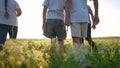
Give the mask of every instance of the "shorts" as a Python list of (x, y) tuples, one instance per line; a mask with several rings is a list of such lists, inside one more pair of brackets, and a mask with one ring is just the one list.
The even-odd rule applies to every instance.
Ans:
[(87, 37), (87, 33), (88, 23), (82, 22), (84, 23), (77, 23), (71, 24), (71, 33), (72, 37)]
[(45, 33), (44, 34), (46, 37), (51, 38), (56, 38), (57, 36), (58, 40), (61, 40), (66, 39), (66, 32), (65, 25), (63, 20), (55, 19), (47, 19), (46, 25), (47, 29)]

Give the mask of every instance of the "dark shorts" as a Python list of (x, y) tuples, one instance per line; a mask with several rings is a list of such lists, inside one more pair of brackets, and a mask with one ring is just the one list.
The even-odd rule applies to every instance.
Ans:
[(66, 38), (66, 32), (65, 25), (63, 20), (55, 19), (47, 19), (46, 25), (47, 23), (46, 27), (47, 25), (47, 30), (44, 34), (45, 36), (49, 38), (53, 38), (57, 37), (59, 39), (57, 40), (62, 40)]

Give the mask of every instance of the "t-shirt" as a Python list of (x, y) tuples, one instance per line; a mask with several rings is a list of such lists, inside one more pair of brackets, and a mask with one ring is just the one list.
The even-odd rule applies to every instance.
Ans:
[(19, 4), (15, 1), (17, 0), (8, 0), (8, 4), (7, 2), (8, 6), (7, 4), (8, 8), (7, 6), (7, 12), (8, 12), (10, 16), (9, 19), (6, 19), (4, 16), (5, 12), (5, 8), (4, 3), (5, 5), (4, 1), (6, 0), (0, 0), (0, 24), (4, 24), (9, 25), (18, 26), (17, 18), (15, 9), (20, 8)]
[(88, 12), (87, 5), (87, 0), (72, 0), (71, 8), (70, 9), (70, 13), (71, 23), (76, 23), (85, 22), (89, 22)]
[(88, 10), (89, 22), (91, 25), (91, 22), (89, 14), (92, 13), (92, 8), (91, 10), (90, 6), (87, 5)]
[(45, 0), (43, 4), (43, 6), (47, 6), (48, 8), (47, 19), (59, 19), (63, 20), (64, 18), (64, 12), (65, 2), (67, 1), (63, 0)]

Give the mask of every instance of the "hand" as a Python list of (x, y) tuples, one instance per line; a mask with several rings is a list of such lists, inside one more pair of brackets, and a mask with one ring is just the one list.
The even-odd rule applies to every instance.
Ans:
[(65, 24), (66, 26), (70, 26), (70, 19), (68, 18), (65, 19)]
[(43, 23), (42, 29), (44, 33), (45, 31), (46, 33), (47, 28), (46, 30), (46, 23)]
[(8, 12), (5, 12), (5, 15), (4, 15), (6, 19), (9, 19), (9, 15)]
[(96, 29), (96, 25), (93, 24), (92, 27), (94, 29)]
[(19, 7), (17, 10), (16, 8), (17, 14), (15, 14), (19, 17), (22, 13), (21, 9)]
[(98, 16), (94, 16), (94, 21), (93, 19), (94, 25), (97, 25), (99, 22), (99, 17)]

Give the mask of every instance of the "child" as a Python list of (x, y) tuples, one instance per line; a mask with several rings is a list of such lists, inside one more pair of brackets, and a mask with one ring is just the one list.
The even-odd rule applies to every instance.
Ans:
[[(70, 22), (69, 21), (69, 8), (68, 4), (69, 0), (65, 1), (67, 0), (45, 0), (43, 4), (44, 8), (43, 9), (43, 23), (42, 28), (43, 26), (43, 32), (45, 36), (51, 39), (51, 44), (53, 44), (52, 41), (52, 39), (57, 37), (58, 43), (60, 46), (60, 47), (65, 48), (64, 45), (64, 40), (66, 37), (66, 36), (65, 24), (68, 26), (69, 26)], [(64, 25), (64, 9), (66, 14), (65, 20), (65, 23)]]
[(16, 39), (18, 30), (18, 22), (17, 17), (19, 17), (22, 13), (22, 11), (17, 1), (15, 0), (0, 0), (0, 49), (1, 51), (3, 48), (1, 45), (4, 45), (6, 41), (7, 37), (7, 33), (9, 33), (10, 39)]
[[(76, 59), (77, 58), (80, 59), (80, 62), (82, 66), (82, 68), (86, 67), (89, 68), (90, 67), (91, 68), (91, 65), (86, 58), (83, 52), (87, 51), (84, 49), (84, 46), (82, 40), (83, 38), (87, 37), (87, 26), (89, 22), (89, 19), (87, 7), (87, 0), (71, 0), (72, 2), (70, 10), (70, 14), (71, 26), (71, 33), (73, 44), (73, 48), (75, 51), (75, 53), (78, 52), (77, 55)], [(94, 21), (96, 25), (99, 21), (98, 12), (98, 0), (93, 0), (95, 13), (94, 20)]]
[[(89, 16), (89, 20), (87, 32), (87, 37), (85, 39), (88, 41), (89, 45), (93, 46), (91, 47), (94, 48), (96, 51), (97, 49), (97, 48), (94, 42), (91, 37), (91, 21)], [(96, 27), (95, 23), (93, 22), (93, 18), (94, 18), (92, 10), (89, 5), (87, 5), (88, 11), (88, 12), (90, 15), (93, 23), (92, 28), (95, 29)], [(84, 40), (83, 41), (84, 43)]]

